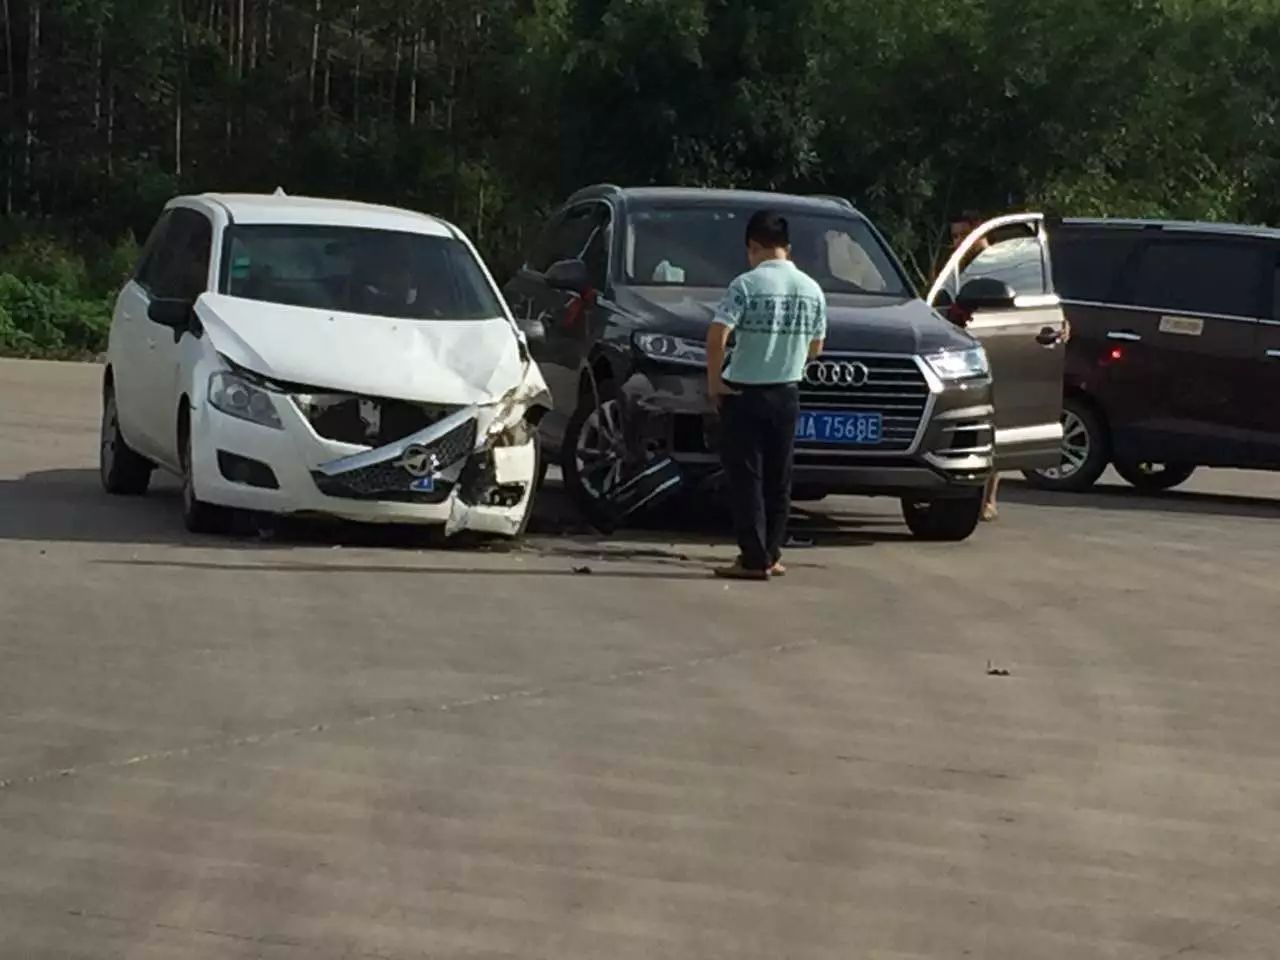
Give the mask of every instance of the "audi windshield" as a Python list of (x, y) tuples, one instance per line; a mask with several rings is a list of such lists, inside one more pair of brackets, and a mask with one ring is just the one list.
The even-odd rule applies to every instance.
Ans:
[(224, 294), (263, 302), (410, 320), (461, 320), (490, 319), (502, 316), (501, 307), (478, 262), (464, 243), (453, 238), (365, 228), (306, 225), (238, 225), (227, 228), (220, 291)]
[[(626, 280), (633, 285), (723, 288), (748, 268), (745, 251), (745, 227), (755, 208), (737, 207), (663, 206), (635, 210), (629, 215), (624, 252)], [(793, 261), (830, 293), (867, 294), (890, 297), (911, 297), (900, 273), (881, 241), (865, 221), (853, 216), (817, 215), (783, 210), (790, 226)]]

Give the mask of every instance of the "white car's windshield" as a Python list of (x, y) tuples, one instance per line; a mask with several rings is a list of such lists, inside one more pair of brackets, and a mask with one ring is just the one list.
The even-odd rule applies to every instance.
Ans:
[(224, 294), (263, 302), (414, 320), (457, 320), (488, 319), (503, 315), (496, 296), (468, 247), (454, 238), (362, 228), (302, 225), (236, 225), (227, 230), (219, 290)]
[[(641, 208), (630, 213), (624, 253), (627, 281), (632, 284), (723, 288), (747, 268), (744, 233), (753, 209), (699, 206)], [(790, 229), (793, 261), (830, 293), (863, 293), (899, 297), (908, 295), (903, 279), (873, 231), (857, 216), (819, 215), (784, 210)]]

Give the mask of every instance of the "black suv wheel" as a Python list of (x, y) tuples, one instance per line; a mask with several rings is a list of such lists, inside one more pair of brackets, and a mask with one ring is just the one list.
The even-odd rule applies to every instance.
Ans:
[(1196, 465), (1138, 462), (1116, 457), (1113, 464), (1120, 476), (1137, 489), (1152, 492), (1172, 489), (1187, 480), (1196, 470)]
[(611, 523), (610, 513), (604, 501), (606, 494), (619, 482), (625, 452), (621, 432), (621, 411), (617, 388), (612, 380), (603, 379), (598, 382), (597, 389), (584, 391), (567, 425), (561, 446), (561, 467), (564, 488), (577, 507), (592, 524), (598, 527)]
[(1089, 403), (1077, 397), (1068, 397), (1064, 403), (1062, 419), (1063, 428), (1062, 457), (1059, 466), (1024, 472), (1024, 476), (1034, 486), (1047, 490), (1078, 492), (1086, 490), (1093, 486), (1105, 470), (1109, 460), (1109, 439), (1102, 421)]
[(964, 541), (975, 531), (981, 515), (983, 499), (982, 490), (977, 490), (969, 497), (929, 500), (906, 498), (902, 499), (902, 510), (907, 526), (917, 538), (934, 541)]

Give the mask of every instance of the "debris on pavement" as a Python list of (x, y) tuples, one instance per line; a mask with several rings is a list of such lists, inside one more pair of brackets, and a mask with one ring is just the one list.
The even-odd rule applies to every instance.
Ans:
[(986, 673), (988, 676), (1001, 677), (1008, 677), (1012, 675), (1009, 670), (1004, 668), (993, 665), (992, 661), (988, 660), (987, 665)]

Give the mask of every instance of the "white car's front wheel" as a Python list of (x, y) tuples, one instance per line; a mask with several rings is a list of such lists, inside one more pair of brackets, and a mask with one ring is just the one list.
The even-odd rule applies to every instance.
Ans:
[(204, 502), (198, 498), (193, 470), (192, 445), (189, 411), (184, 408), (180, 416), (179, 434), (182, 475), (182, 508), (184, 525), (190, 533), (219, 534), (227, 532), (230, 527), (231, 511), (227, 508)]
[(102, 417), (100, 435), (100, 478), (104, 490), (109, 494), (137, 496), (146, 494), (154, 467), (150, 461), (135, 452), (126, 442), (120, 429), (118, 408), (113, 385), (108, 384), (104, 389)]

